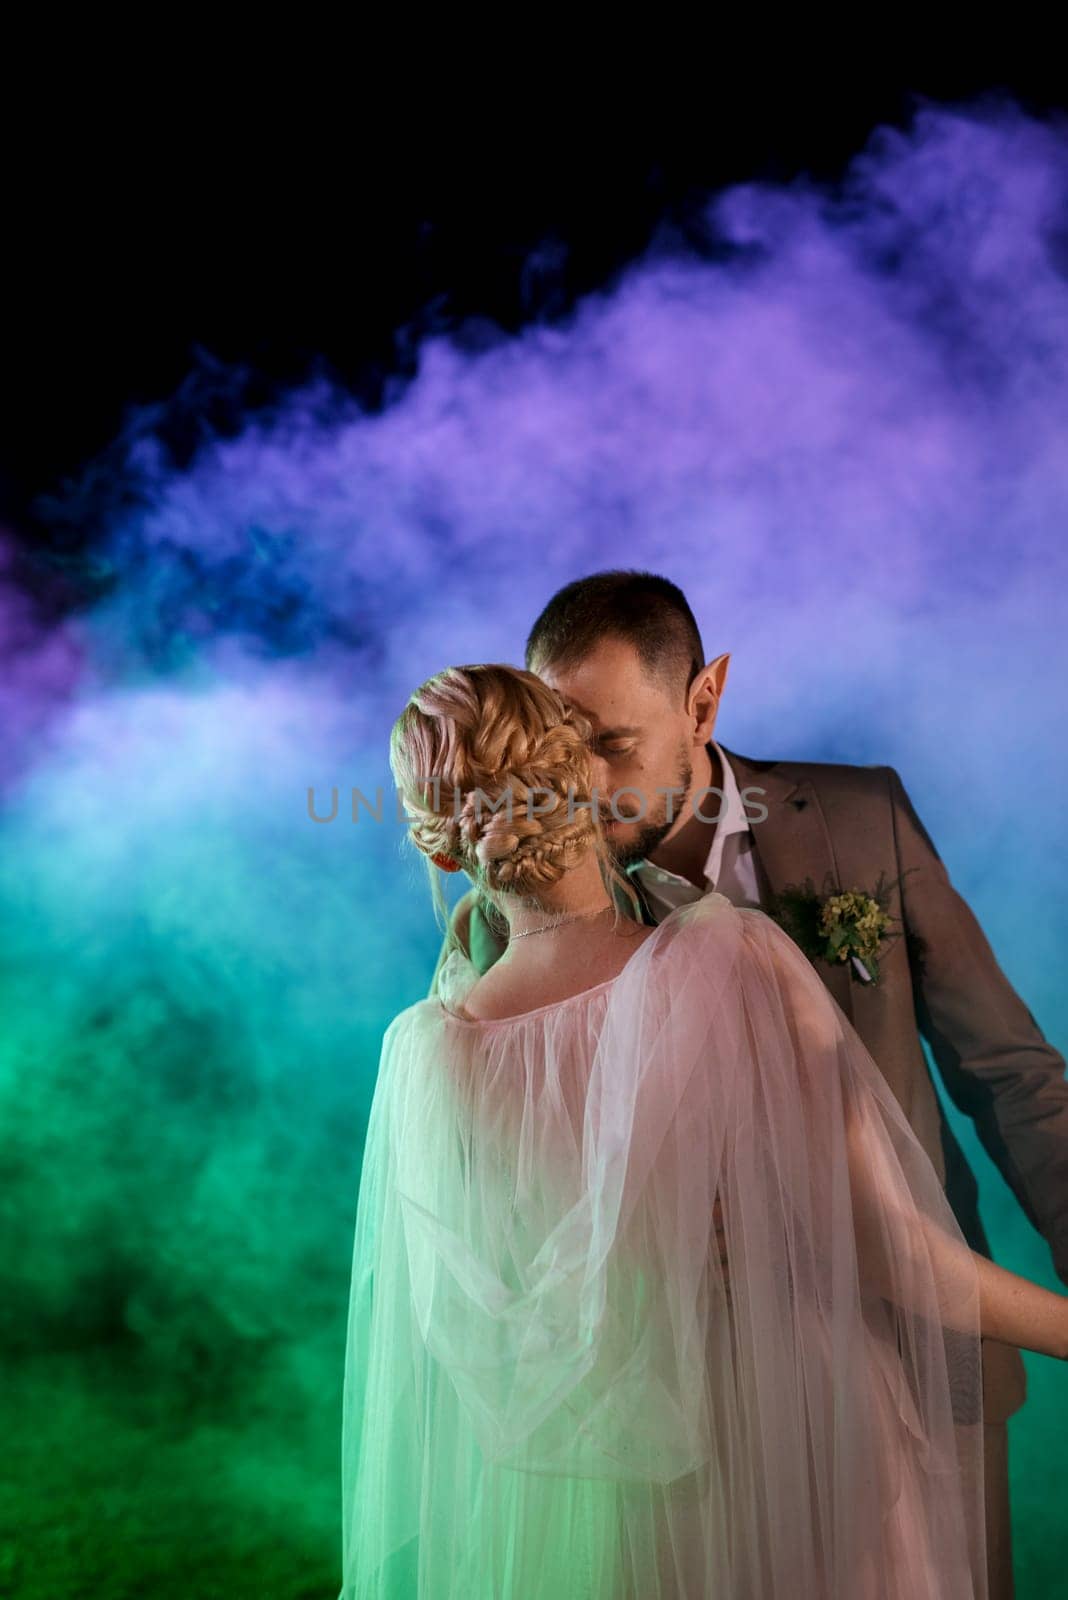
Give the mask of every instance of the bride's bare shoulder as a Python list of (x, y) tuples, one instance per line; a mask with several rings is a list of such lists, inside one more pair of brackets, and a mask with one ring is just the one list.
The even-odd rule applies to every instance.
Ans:
[(473, 984), (463, 998), (464, 1014), (476, 1021), (498, 1020), (566, 1000), (615, 978), (644, 943), (659, 930), (655, 927), (632, 924), (623, 931), (607, 938), (587, 939), (579, 957), (561, 959), (548, 968), (496, 963)]

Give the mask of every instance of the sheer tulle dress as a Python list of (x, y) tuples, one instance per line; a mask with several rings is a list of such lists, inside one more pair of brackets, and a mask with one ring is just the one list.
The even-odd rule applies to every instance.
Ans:
[[(464, 1015), (463, 996), (478, 974), (460, 953), (447, 958), (438, 993), (401, 1011), (385, 1033), (360, 1174), (346, 1356), (342, 1438), (343, 1600), (967, 1600), (986, 1600), (979, 1291), (974, 1262), (932, 1166), (882, 1075), (807, 959), (770, 918), (711, 894), (669, 913), (611, 981), (519, 1016), (483, 1022)], [(725, 1244), (721, 1257), (712, 1215), (718, 1197)]]

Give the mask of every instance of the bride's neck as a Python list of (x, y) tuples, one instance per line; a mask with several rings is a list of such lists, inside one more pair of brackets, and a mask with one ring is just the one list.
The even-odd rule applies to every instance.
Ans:
[(508, 924), (509, 937), (551, 923), (557, 918), (574, 917), (610, 907), (614, 904), (605, 888), (596, 856), (591, 850), (583, 860), (567, 872), (554, 884), (538, 890), (536, 903), (532, 895), (524, 898), (505, 896), (502, 908)]

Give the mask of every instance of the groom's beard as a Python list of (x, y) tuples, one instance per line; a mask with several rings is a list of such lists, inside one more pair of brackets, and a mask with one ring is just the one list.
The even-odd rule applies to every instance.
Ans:
[[(658, 846), (676, 824), (689, 792), (694, 774), (687, 746), (682, 745), (677, 755), (675, 775), (669, 780), (675, 791), (672, 795), (650, 793), (646, 797), (645, 815), (632, 824), (624, 824), (625, 833), (615, 837), (615, 829), (606, 835), (607, 847), (616, 865), (623, 871), (631, 864), (644, 859)], [(627, 808), (634, 803), (628, 794), (627, 805), (617, 803), (616, 812), (623, 818), (634, 813)], [(609, 806), (605, 806), (605, 817), (614, 816)]]

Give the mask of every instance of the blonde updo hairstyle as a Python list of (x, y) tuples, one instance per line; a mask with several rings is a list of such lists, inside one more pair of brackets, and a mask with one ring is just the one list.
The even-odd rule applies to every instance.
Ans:
[(600, 821), (592, 804), (591, 723), (533, 672), (497, 663), (449, 667), (416, 688), (390, 733), (390, 767), (409, 822), (409, 837), (426, 859), (434, 904), (443, 926), (449, 921), (440, 878), (430, 858), (439, 853), (457, 862), (470, 877), (494, 929), (506, 935), (505, 903), (518, 901), (535, 910), (543, 905), (538, 892), (555, 883), (591, 848), (595, 851), (609, 896), (615, 885), (632, 905), (634, 922), (641, 922), (638, 897), (611, 857)]

